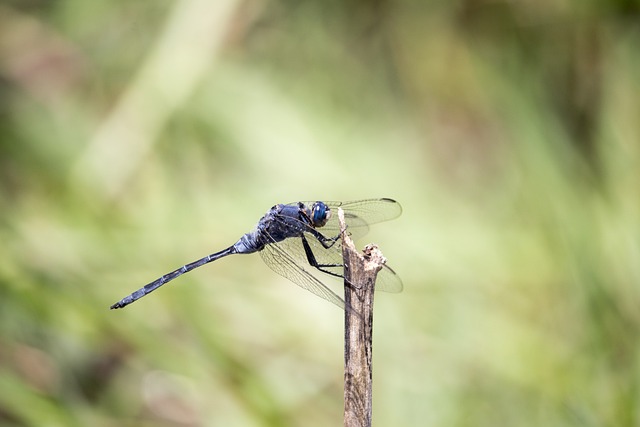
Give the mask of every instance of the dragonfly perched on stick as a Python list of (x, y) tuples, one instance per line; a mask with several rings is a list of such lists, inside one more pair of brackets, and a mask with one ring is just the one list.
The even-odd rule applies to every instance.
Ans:
[[(254, 230), (244, 235), (232, 246), (185, 265), (155, 280), (112, 305), (111, 309), (123, 308), (178, 277), (194, 269), (229, 255), (259, 252), (263, 260), (272, 270), (318, 296), (342, 308), (346, 307), (344, 300), (330, 289), (309, 271), (318, 271), (330, 276), (343, 278), (342, 253), (340, 243), (340, 229), (337, 217), (337, 207), (343, 209), (348, 230), (354, 239), (361, 237), (369, 230), (368, 225), (397, 218), (403, 212), (400, 203), (388, 198), (379, 198), (345, 202), (299, 202), (275, 205), (260, 219)], [(401, 292), (403, 288), (402, 281), (391, 268), (385, 265), (378, 275), (376, 288), (388, 292)]]

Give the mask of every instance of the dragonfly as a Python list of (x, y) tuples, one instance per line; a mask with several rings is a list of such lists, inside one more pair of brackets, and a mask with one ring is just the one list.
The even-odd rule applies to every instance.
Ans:
[[(243, 235), (236, 243), (224, 249), (182, 266), (162, 276), (110, 306), (111, 309), (123, 308), (180, 276), (197, 268), (230, 255), (241, 254), (259, 253), (264, 261), (272, 270), (310, 292), (344, 309), (345, 301), (322, 282), (317, 276), (343, 278), (343, 269), (340, 227), (337, 216), (337, 208), (343, 208), (348, 232), (354, 240), (366, 234), (369, 229), (369, 225), (397, 218), (402, 212), (402, 206), (390, 197), (343, 202), (314, 201), (274, 205), (260, 220), (252, 231)], [(402, 281), (392, 268), (384, 264), (376, 280), (376, 289), (394, 293), (402, 292), (403, 287)]]

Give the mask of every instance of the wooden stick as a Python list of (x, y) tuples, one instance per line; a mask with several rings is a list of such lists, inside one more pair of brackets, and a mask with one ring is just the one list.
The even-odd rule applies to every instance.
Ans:
[(373, 303), (376, 275), (386, 261), (379, 249), (374, 245), (368, 245), (361, 255), (356, 249), (346, 229), (343, 210), (338, 208), (338, 214), (341, 230), (344, 271), (345, 305), (345, 348), (344, 399), (344, 427), (370, 427), (372, 415), (372, 338), (373, 316)]

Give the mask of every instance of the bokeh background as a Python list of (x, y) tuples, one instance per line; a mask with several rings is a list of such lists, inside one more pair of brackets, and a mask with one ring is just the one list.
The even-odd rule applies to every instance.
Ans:
[(0, 426), (326, 426), (342, 424), (343, 320), (340, 310), (273, 273), (257, 255), (231, 257), (192, 272), (122, 311), (108, 311), (109, 305), (165, 272), (234, 243), (275, 203), (311, 199), (342, 200), (389, 196), (401, 202), (405, 213), (397, 220), (375, 226), (361, 244), (377, 242), (406, 285), (403, 294), (376, 294), (374, 341), (374, 426), (639, 426), (640, 422), (640, 3), (632, 0), (553, 1), (283, 0), (80, 1), (4, 0), (0, 4)]

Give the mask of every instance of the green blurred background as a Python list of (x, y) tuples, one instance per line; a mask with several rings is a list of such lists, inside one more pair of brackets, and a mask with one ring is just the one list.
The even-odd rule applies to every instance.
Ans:
[(640, 426), (640, 4), (634, 0), (552, 1), (374, 1), (158, 0), (154, 1), (4, 0), (0, 7), (0, 426), (325, 426), (342, 424), (342, 312), (270, 271), (258, 256), (230, 257), (185, 276), (122, 311), (108, 311), (109, 305), (165, 272), (234, 243), (275, 203), (311, 199), (344, 200), (389, 196), (401, 202), (405, 213), (396, 221), (377, 225), (360, 245), (376, 241), (405, 282), (403, 294), (376, 294), (374, 341), (374, 426)]

